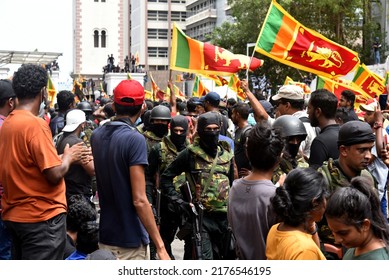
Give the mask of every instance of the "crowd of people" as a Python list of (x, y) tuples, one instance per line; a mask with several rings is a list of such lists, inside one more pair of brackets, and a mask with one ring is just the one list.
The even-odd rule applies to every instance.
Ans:
[(245, 102), (234, 99), (223, 100), (217, 92), (210, 92), (201, 98), (193, 97), (184, 100), (175, 97), (172, 82), (167, 83), (172, 93), (169, 100), (159, 101), (145, 100), (144, 87), (135, 80), (123, 80), (115, 88), (110, 98), (100, 97), (94, 102), (83, 101), (76, 103), (73, 92), (64, 90), (57, 94), (57, 110), (45, 119), (47, 72), (40, 66), (28, 64), (21, 66), (11, 80), (0, 80), (0, 163), (1, 216), (0, 223), (0, 259), (56, 259), (63, 260), (106, 259), (167, 260), (176, 258), (172, 243), (176, 237), (184, 242), (184, 259), (291, 260), (370, 259), (389, 260), (389, 235), (387, 201), (389, 154), (387, 147), (387, 114), (375, 98), (359, 106), (363, 113), (358, 115), (354, 111), (355, 93), (345, 90), (339, 99), (331, 92), (321, 88), (306, 96), (300, 86), (283, 85), (269, 101), (251, 91), (247, 80), (241, 80), (241, 87), (247, 98)]

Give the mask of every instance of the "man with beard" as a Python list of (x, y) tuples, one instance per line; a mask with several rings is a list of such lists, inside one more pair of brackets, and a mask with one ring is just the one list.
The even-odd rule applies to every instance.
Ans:
[[(227, 209), (228, 195), (230, 187), (234, 178), (233, 157), (233, 153), (228, 143), (218, 140), (219, 135), (222, 124), (220, 114), (216, 112), (208, 112), (199, 116), (198, 120), (197, 129), (198, 136), (194, 140), (192, 144), (178, 154), (177, 158), (170, 164), (162, 175), (161, 180), (162, 193), (166, 194), (181, 214), (184, 215), (192, 212), (189, 203), (183, 201), (181, 193), (175, 189), (173, 179), (184, 171), (187, 178), (191, 178), (191, 193), (193, 200), (201, 203), (204, 207), (204, 212), (202, 221), (201, 248), (200, 256), (196, 257), (203, 259), (221, 259), (223, 250), (222, 242), (223, 238), (228, 232)], [(184, 255), (184, 259), (193, 259), (192, 251), (193, 245), (192, 234), (187, 234), (184, 238), (185, 242)]]
[[(374, 145), (375, 137), (371, 128), (367, 123), (359, 121), (350, 121), (341, 126), (337, 143), (339, 151), (339, 159), (330, 159), (324, 162), (322, 166), (317, 170), (324, 175), (329, 183), (329, 190), (332, 194), (337, 188), (348, 186), (350, 183), (351, 179), (357, 176), (362, 176), (369, 179), (372, 187), (376, 187), (375, 181), (367, 168), (372, 157), (371, 150)], [(324, 242), (334, 244), (334, 238), (326, 223), (325, 219), (319, 224), (319, 236), (321, 241)]]
[(331, 92), (325, 89), (318, 89), (311, 93), (311, 96), (308, 105), (308, 113), (310, 122), (312, 127), (320, 127), (320, 134), (314, 138), (312, 142), (309, 163), (310, 167), (316, 169), (320, 167), (324, 162), (330, 158), (335, 159), (339, 158), (339, 151), (337, 146), (337, 142), (339, 131), (339, 126), (336, 122), (335, 118), (338, 101), (337, 97)]
[[(156, 209), (156, 199), (158, 199), (158, 195), (160, 184), (160, 176), (171, 162), (175, 160), (179, 152), (186, 148), (186, 147), (189, 142), (186, 137), (188, 132), (188, 119), (181, 115), (177, 115), (172, 120), (170, 124), (170, 136), (164, 136), (161, 142), (153, 146), (150, 152), (148, 159), (149, 164), (148, 168), (148, 172), (146, 180), (146, 188), (148, 193), (153, 199), (153, 205)], [(174, 259), (171, 248), (171, 244), (174, 240), (175, 234), (179, 225), (179, 215), (173, 211), (168, 206), (168, 201), (165, 196), (162, 196), (160, 206), (160, 215), (157, 215), (157, 221), (160, 226), (160, 233), (165, 245), (166, 250), (172, 259)], [(181, 174), (174, 179), (174, 184), (177, 188), (185, 182), (185, 174)]]

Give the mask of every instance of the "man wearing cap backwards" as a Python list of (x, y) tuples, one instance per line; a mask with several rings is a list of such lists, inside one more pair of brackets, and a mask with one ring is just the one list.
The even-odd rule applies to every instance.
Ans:
[[(324, 162), (322, 166), (317, 170), (325, 176), (329, 184), (329, 191), (333, 192), (338, 188), (348, 186), (350, 183), (351, 179), (357, 176), (364, 176), (370, 180), (372, 188), (376, 186), (374, 179), (367, 169), (368, 166), (372, 157), (371, 150), (374, 145), (375, 137), (371, 128), (367, 123), (359, 121), (350, 121), (341, 126), (337, 143), (339, 151), (339, 159), (330, 159)], [(322, 242), (334, 243), (333, 236), (328, 228), (325, 219), (320, 224), (319, 236)]]
[[(15, 107), (16, 103), (16, 96), (12, 87), (12, 81), (3, 79), (0, 82), (0, 129), (5, 119), (9, 114)], [(0, 205), (0, 260), (11, 259), (11, 241), (9, 233), (6, 229), (4, 224), (1, 218), (1, 202)], [(0, 181), (0, 201), (3, 193), (3, 188)]]
[[(156, 193), (157, 189), (160, 189), (160, 177), (170, 163), (177, 157), (178, 153), (185, 149), (189, 142), (187, 139), (188, 127), (188, 120), (185, 116), (177, 115), (171, 120), (170, 127), (170, 135), (164, 136), (162, 140), (151, 149), (148, 159), (149, 163), (148, 170), (146, 174), (146, 189), (149, 195), (153, 197), (153, 206), (156, 207)], [(173, 242), (179, 223), (179, 215), (170, 209), (168, 203), (169, 202), (165, 196), (162, 196), (162, 200), (160, 204), (160, 233), (166, 248), (171, 258), (174, 258), (171, 248), (171, 243)], [(177, 188), (185, 182), (185, 175), (182, 174), (174, 179), (174, 184)]]
[[(70, 166), (69, 170), (65, 176), (66, 190), (66, 196), (68, 204), (70, 196), (80, 194), (90, 201), (92, 196), (92, 179), (91, 177), (95, 175), (94, 162), (91, 155), (88, 164), (74, 164)], [(80, 138), (81, 132), (85, 129), (86, 123), (86, 115), (82, 110), (76, 109), (72, 109), (66, 115), (66, 124), (62, 131), (64, 132), (63, 136), (59, 142), (57, 148), (58, 154), (62, 154), (66, 145), (69, 144), (70, 147), (78, 143), (82, 143), (86, 146), (82, 139)]]
[[(194, 138), (194, 142), (178, 154), (177, 158), (169, 165), (161, 177), (161, 184), (162, 192), (168, 196), (179, 213), (187, 217), (184, 213), (191, 213), (188, 203), (183, 201), (181, 193), (177, 192), (173, 182), (174, 178), (184, 172), (186, 173), (186, 178), (190, 178), (191, 191), (193, 199), (201, 202), (204, 207), (204, 213), (202, 225), (202, 259), (221, 259), (223, 250), (222, 245), (222, 241), (227, 232), (227, 206), (229, 189), (234, 178), (233, 157), (233, 152), (228, 144), (223, 141), (218, 142), (218, 137), (220, 132), (221, 122), (220, 114), (215, 112), (208, 112), (199, 116), (198, 120), (197, 129), (198, 136)], [(193, 259), (192, 251), (193, 247), (192, 234), (187, 234), (184, 238), (185, 242), (184, 255), (184, 259)]]
[(379, 198), (381, 203), (381, 209), (385, 217), (387, 217), (387, 201), (386, 194), (388, 174), (388, 167), (381, 158), (381, 152), (385, 146), (385, 141), (387, 142), (388, 135), (386, 131), (383, 127), (383, 123), (384, 119), (383, 115), (379, 107), (379, 104), (376, 99), (371, 99), (366, 101), (366, 104), (361, 104), (360, 109), (365, 112), (364, 117), (364, 121), (369, 124), (375, 134), (376, 138), (376, 142), (371, 151), (372, 157), (369, 164), (367, 168), (371, 173), (375, 179), (377, 183), (378, 187)]
[(147, 149), (143, 135), (136, 130), (135, 123), (140, 116), (144, 100), (144, 88), (140, 83), (134, 80), (125, 80), (120, 82), (114, 90), (114, 101), (113, 108), (116, 113), (114, 120), (94, 130), (91, 139), (91, 143), (94, 160), (101, 213), (100, 217), (99, 242), (100, 248), (110, 250), (116, 254), (119, 259), (133, 259), (144, 260), (149, 259), (149, 235), (153, 241), (160, 259), (170, 259), (167, 253), (155, 222), (151, 207), (146, 195), (144, 170), (148, 163), (147, 158)]
[(40, 66), (32, 64), (23, 64), (15, 73), (13, 77), (13, 88), (18, 100), (15, 110), (12, 111), (4, 122), (0, 131), (0, 162), (5, 164), (1, 164), (0, 171), (0, 179), (4, 188), (4, 192), (1, 203), (3, 208), (2, 218), (12, 236), (12, 259), (62, 259), (66, 242), (66, 204), (64, 176), (67, 172), (71, 164), (82, 160), (83, 155), (87, 154), (82, 145), (77, 144), (72, 147), (66, 146), (62, 157), (58, 156), (57, 152), (53, 144), (51, 132), (47, 122), (37, 116), (41, 108), (45, 106), (47, 78), (47, 71)]

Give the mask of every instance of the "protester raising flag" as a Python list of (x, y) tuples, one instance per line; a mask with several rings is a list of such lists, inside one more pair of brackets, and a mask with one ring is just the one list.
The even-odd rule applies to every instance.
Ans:
[(385, 94), (386, 92), (385, 80), (374, 73), (367, 68), (366, 65), (362, 64), (363, 65), (360, 65), (355, 74), (353, 80), (354, 83), (358, 86), (367, 94), (372, 98), (378, 97), (382, 94)]
[(222, 48), (210, 44), (195, 40), (185, 35), (174, 22), (172, 44), (170, 60), (170, 69), (179, 71), (203, 74), (225, 75), (228, 76), (241, 70), (246, 70), (248, 67), (252, 71), (263, 65), (263, 60), (253, 58), (251, 62), (249, 56), (238, 54), (234, 54)]
[(333, 77), (344, 76), (355, 69), (359, 65), (360, 61), (357, 53), (326, 38), (317, 32), (303, 26), (289, 14), (274, 0), (273, 0), (268, 11), (267, 15), (263, 24), (257, 41), (255, 50), (260, 53), (289, 66), (319, 75), (331, 78)]
[(237, 75), (235, 75), (235, 74), (231, 76), (228, 85), (228, 87), (235, 92), (236, 92), (238, 98), (244, 101), (246, 99), (246, 95), (243, 91), (240, 86), (240, 80)]
[(209, 91), (203, 84), (200, 79), (199, 76), (196, 75), (193, 87), (192, 94), (193, 97), (201, 97), (206, 95)]
[(50, 108), (53, 108), (54, 106), (55, 99), (57, 94), (57, 92), (51, 79), (50, 75), (48, 75), (48, 79), (46, 88), (47, 88), (48, 97), (47, 97), (50, 102)]

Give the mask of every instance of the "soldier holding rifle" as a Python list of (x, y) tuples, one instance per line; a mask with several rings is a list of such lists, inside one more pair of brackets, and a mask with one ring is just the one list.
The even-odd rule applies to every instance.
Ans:
[[(228, 236), (227, 206), (229, 189), (234, 178), (233, 165), (233, 152), (226, 142), (218, 140), (221, 124), (221, 115), (213, 112), (208, 112), (201, 115), (198, 120), (197, 131), (198, 135), (192, 144), (182, 151), (177, 157), (167, 168), (161, 177), (161, 184), (162, 192), (167, 195), (175, 206), (191, 225), (187, 235), (182, 234), (186, 226), (182, 226), (178, 235), (185, 240), (184, 259), (223, 259), (224, 246), (228, 241), (224, 237)], [(185, 172), (187, 181), (178, 191), (174, 186), (173, 178), (182, 173)]]

